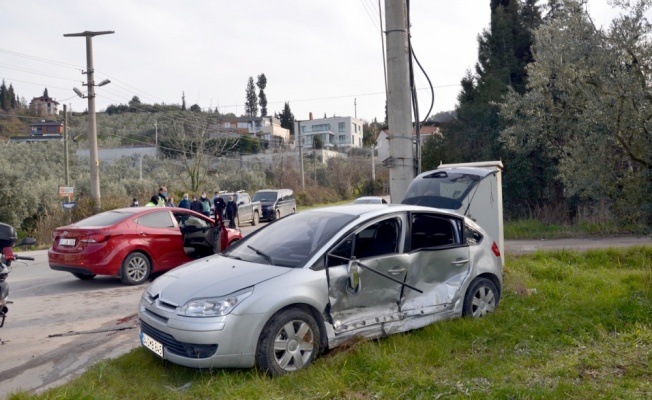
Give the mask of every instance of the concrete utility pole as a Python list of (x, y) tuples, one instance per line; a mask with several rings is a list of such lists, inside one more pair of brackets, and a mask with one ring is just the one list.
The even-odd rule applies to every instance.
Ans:
[[(97, 139), (95, 106), (94, 75), (92, 44), (92, 37), (99, 35), (109, 34), (113, 34), (115, 31), (104, 31), (94, 32), (87, 31), (79, 33), (64, 34), (64, 37), (86, 37), (87, 72), (87, 76), (88, 96), (88, 124), (89, 136), (90, 158), (90, 167), (91, 195), (94, 201), (94, 210), (97, 214), (101, 209), (100, 183), (99, 180), (99, 165)], [(101, 86), (110, 82), (107, 80), (96, 86)]]
[(304, 166), (303, 161), (303, 147), (301, 131), (301, 121), (297, 120), (294, 121), (297, 122), (297, 130), (295, 136), (296, 138), (298, 133), (299, 154), (300, 168), (301, 180), (302, 190), (306, 191), (305, 190)]
[(63, 107), (64, 121), (63, 133), (64, 137), (64, 151), (65, 173), (65, 186), (70, 186), (69, 183), (69, 150), (68, 133), (67, 128), (68, 124), (67, 111), (67, 107), (64, 103)]
[(408, 48), (407, 8), (406, 0), (385, 0), (385, 7), (386, 19), (388, 90), (387, 97), (389, 153), (390, 159), (390, 191), (391, 203), (400, 203), (404, 198), (409, 184), (414, 177), (414, 161), (412, 139), (411, 104), (408, 63), (409, 59)]

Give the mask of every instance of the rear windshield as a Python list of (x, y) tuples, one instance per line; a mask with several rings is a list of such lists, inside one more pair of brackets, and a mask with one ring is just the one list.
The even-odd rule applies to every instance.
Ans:
[(109, 211), (92, 216), (75, 223), (72, 225), (79, 227), (105, 227), (110, 226), (125, 219), (134, 215), (133, 213), (123, 212)]
[(480, 176), (461, 173), (452, 173), (444, 171), (438, 171), (414, 180), (409, 185), (403, 204), (408, 204), (450, 209), (459, 209), (468, 194), (478, 183), (482, 179)]
[(276, 200), (277, 198), (277, 192), (258, 192), (254, 194), (252, 201), (271, 202)]

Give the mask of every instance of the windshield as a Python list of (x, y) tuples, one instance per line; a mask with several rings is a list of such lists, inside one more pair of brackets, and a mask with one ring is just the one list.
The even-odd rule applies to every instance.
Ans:
[(252, 201), (269, 202), (274, 202), (277, 198), (277, 192), (258, 192), (254, 194)]
[(226, 250), (224, 254), (228, 257), (240, 259), (247, 261), (294, 268), (301, 267), (329, 240), (335, 236), (346, 224), (358, 217), (354, 215), (323, 211), (305, 211), (297, 214), (290, 215), (264, 227), (258, 232), (240, 241), (233, 247)]
[(414, 180), (409, 185), (403, 204), (408, 204), (450, 209), (457, 210), (462, 206), (462, 203), (468, 194), (477, 184), (481, 180), (481, 176), (462, 173), (452, 173), (444, 171), (435, 171), (433, 173)]

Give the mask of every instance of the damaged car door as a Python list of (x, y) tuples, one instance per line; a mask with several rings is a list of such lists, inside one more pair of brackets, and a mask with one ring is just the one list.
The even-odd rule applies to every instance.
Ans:
[[(401, 310), (408, 315), (426, 316), (452, 310), (455, 301), (459, 298), (461, 289), (471, 273), (470, 251), (469, 247), (463, 240), (463, 219), (435, 213), (410, 213), (410, 230), (407, 256), (410, 267), (407, 274), (406, 282), (423, 290), (424, 294), (405, 288), (401, 303)], [(430, 324), (431, 320), (425, 319), (423, 325)]]
[(327, 269), (329, 285), (330, 318), (337, 335), (347, 335), (362, 334), (367, 337), (383, 336), (383, 323), (398, 320), (400, 311), (399, 304), (409, 265), (409, 255), (403, 253), (405, 216), (403, 214), (366, 223), (357, 229), (337, 244), (327, 255)]

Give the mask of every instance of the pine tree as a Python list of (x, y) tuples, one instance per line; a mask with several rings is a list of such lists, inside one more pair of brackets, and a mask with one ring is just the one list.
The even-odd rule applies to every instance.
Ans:
[[(504, 124), (499, 115), (499, 104), (510, 89), (522, 94), (526, 91), (527, 77), (526, 66), (533, 60), (531, 48), (533, 41), (533, 30), (537, 28), (541, 22), (540, 12), (534, 0), (526, 0), (521, 8), (520, 0), (490, 0), (491, 16), (490, 27), (479, 36), (478, 59), (474, 73), (469, 71), (461, 82), (462, 89), (459, 95), (456, 110), (457, 119), (446, 123), (442, 124), (443, 139), (424, 147), (423, 151), (432, 153), (423, 155), (424, 168), (435, 168), (437, 165), (427, 165), (426, 160), (448, 163), (494, 160), (502, 160), (508, 169), (519, 165), (527, 165), (520, 160), (508, 165), (510, 158), (515, 156), (503, 150), (499, 137)], [(532, 199), (524, 199), (522, 194), (514, 197), (510, 204), (510, 190), (516, 187), (515, 182), (508, 183), (508, 179), (514, 179), (519, 173), (505, 174), (505, 204), (512, 205), (521, 201), (525, 202)]]
[(0, 86), (0, 107), (1, 109), (6, 111), (8, 109), (9, 103), (8, 92), (4, 79), (3, 79), (2, 83)]
[(257, 99), (253, 77), (249, 77), (249, 78), (246, 90), (245, 113), (246, 116), (251, 117), (256, 117), (258, 112)]
[(49, 96), (47, 88), (45, 88), (43, 93), (43, 97), (47, 99), (49, 99)]
[(295, 122), (294, 116), (291, 111), (289, 103), (285, 102), (284, 108), (282, 112), (275, 115), (281, 122), (281, 127), (289, 129), (291, 134), (294, 134), (294, 120)]
[(186, 91), (182, 92), (182, 100), (181, 109), (182, 111), (186, 110), (186, 103), (185, 96), (185, 92)]
[(258, 97), (259, 101), (258, 103), (261, 108), (261, 117), (267, 116), (267, 100), (266, 95), (264, 91), (266, 87), (267, 81), (266, 77), (263, 73), (257, 77), (257, 82), (256, 84), (259, 89)]
[(11, 83), (8, 90), (9, 102), (10, 102), (9, 107), (9, 108), (14, 109), (18, 108), (17, 96), (16, 96), (14, 92), (13, 86)]

